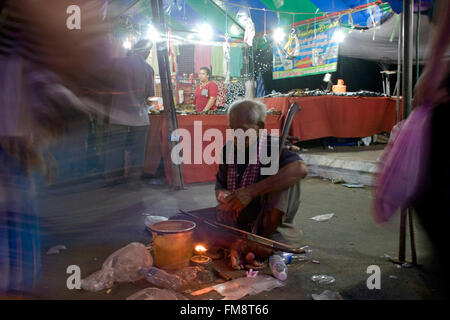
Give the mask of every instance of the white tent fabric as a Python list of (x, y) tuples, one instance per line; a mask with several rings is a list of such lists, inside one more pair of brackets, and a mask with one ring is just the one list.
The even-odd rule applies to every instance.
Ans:
[[(399, 20), (393, 41), (389, 41), (395, 25), (398, 14), (395, 14), (380, 26), (376, 26), (374, 38), (374, 28), (361, 31), (353, 29), (339, 46), (339, 55), (344, 56), (369, 60), (376, 61), (388, 64), (396, 64), (398, 59), (398, 30), (401, 24)], [(419, 41), (419, 61), (421, 62), (426, 59), (428, 46), (432, 36), (433, 29), (426, 15), (422, 15), (420, 20)], [(416, 60), (415, 52), (416, 28), (417, 15), (415, 13), (414, 18), (414, 43), (413, 60)]]

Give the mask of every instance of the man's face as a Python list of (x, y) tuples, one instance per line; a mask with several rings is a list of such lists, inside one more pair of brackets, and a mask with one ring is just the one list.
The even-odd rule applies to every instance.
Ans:
[[(245, 148), (248, 148), (249, 145), (253, 144), (256, 140), (258, 136), (259, 131), (257, 130), (264, 128), (264, 124), (259, 124), (259, 125), (251, 123), (250, 124), (246, 118), (246, 116), (238, 113), (231, 113), (229, 119), (229, 127), (234, 130), (242, 129), (245, 133), (248, 130), (253, 130), (255, 134), (249, 137), (245, 136)], [(234, 138), (235, 146), (240, 147), (236, 144), (238, 143), (236, 135)]]
[(201, 82), (205, 82), (208, 81), (209, 76), (208, 75), (206, 71), (202, 69), (199, 72), (199, 78)]

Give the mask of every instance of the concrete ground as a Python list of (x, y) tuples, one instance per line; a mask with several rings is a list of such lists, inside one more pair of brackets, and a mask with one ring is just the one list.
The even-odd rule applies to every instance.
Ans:
[[(398, 216), (387, 226), (376, 226), (370, 212), (371, 188), (352, 189), (317, 178), (306, 178), (302, 185), (302, 200), (301, 209), (296, 222), (305, 234), (304, 245), (310, 246), (313, 251), (313, 258), (321, 263), (295, 262), (288, 266), (288, 278), (285, 286), (244, 299), (310, 300), (312, 295), (327, 290), (339, 292), (344, 299), (441, 299), (443, 294), (438, 288), (441, 278), (430, 244), (419, 223), (415, 219), (416, 243), (419, 266), (411, 268), (399, 268), (385, 258), (385, 254), (396, 257), (398, 252)], [(98, 181), (61, 188), (42, 190), (40, 194), (39, 210), (41, 217), (42, 239), (42, 277), (32, 295), (41, 299), (124, 299), (139, 290), (151, 286), (144, 280), (135, 283), (115, 284), (110, 293), (104, 291), (96, 293), (67, 289), (66, 281), (69, 276), (66, 272), (68, 265), (79, 265), (83, 278), (100, 269), (103, 262), (111, 253), (131, 242), (149, 243), (151, 236), (145, 229), (143, 212), (155, 215), (168, 217), (177, 213), (179, 208), (187, 211), (211, 207), (216, 204), (213, 189), (213, 183), (188, 185), (186, 190), (175, 191), (164, 185), (154, 185), (141, 188), (130, 185), (121, 185), (104, 188)], [(366, 283), (368, 278), (367, 267), (377, 265), (381, 270), (381, 289), (368, 290)], [(311, 276), (320, 274), (330, 275), (337, 279), (333, 284), (319, 285), (311, 281)], [(336, 214), (328, 222), (317, 222), (309, 218), (326, 213)], [(48, 248), (56, 245), (64, 245), (68, 248), (55, 255), (45, 255)], [(407, 246), (407, 258), (411, 256)]]

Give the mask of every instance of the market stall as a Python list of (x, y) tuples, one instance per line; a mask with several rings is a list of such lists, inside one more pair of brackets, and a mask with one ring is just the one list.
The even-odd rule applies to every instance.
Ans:
[[(291, 135), (300, 138), (302, 141), (316, 139), (324, 137), (331, 137), (346, 138), (371, 136), (380, 132), (390, 132), (392, 128), (395, 124), (397, 115), (395, 98), (387, 97), (336, 96), (332, 95), (324, 95), (322, 96), (300, 97), (282, 97), (264, 98), (260, 100), (267, 105), (268, 110), (273, 108), (282, 112), (282, 117), (286, 114), (290, 105), (295, 102), (303, 109), (295, 117), (291, 129)], [(401, 115), (401, 103), (399, 113)]]
[[(164, 115), (150, 115), (149, 139), (147, 143), (146, 158), (144, 168), (144, 173), (155, 174), (161, 159), (164, 161), (164, 167), (167, 183), (172, 184), (172, 176), (170, 168), (171, 164), (171, 151), (168, 147), (169, 137), (167, 133)], [(212, 128), (220, 130), (224, 138), (228, 127), (228, 120), (226, 114), (218, 114), (214, 115), (181, 115), (177, 116), (179, 129), (187, 129), (194, 138), (194, 123), (200, 120), (202, 130), (201, 134), (203, 135), (205, 131)], [(208, 165), (202, 161), (202, 164), (182, 164), (182, 169), (184, 180), (187, 183), (214, 181), (218, 168), (218, 164)], [(281, 115), (268, 115), (266, 119), (266, 129), (270, 130), (275, 129), (280, 129), (282, 119)], [(202, 144), (202, 153), (211, 142), (205, 140)], [(194, 158), (194, 145), (193, 143), (191, 153)]]

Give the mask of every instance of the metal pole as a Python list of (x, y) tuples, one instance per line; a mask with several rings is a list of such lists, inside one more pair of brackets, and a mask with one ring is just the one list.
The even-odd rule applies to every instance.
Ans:
[[(175, 145), (177, 141), (172, 141), (171, 137), (174, 130), (178, 128), (172, 87), (168, 53), (168, 41), (164, 40), (156, 44), (159, 69), (160, 72), (161, 86), (163, 97), (165, 119), (166, 121), (167, 135), (162, 137), (169, 140), (168, 146), (171, 150)], [(158, 26), (158, 28), (163, 34), (168, 35), (164, 19), (164, 14), (162, 2), (161, 0), (151, 0), (152, 12), (153, 17)], [(173, 184), (176, 189), (184, 189), (184, 184), (181, 166), (171, 163), (171, 168)]]
[(418, 80), (420, 72), (419, 71), (419, 32), (420, 28), (421, 10), (421, 0), (418, 0), (417, 22), (416, 29), (416, 84)]
[(410, 242), (411, 246), (412, 264), (417, 265), (417, 259), (415, 241), (414, 231), (413, 218), (413, 208), (411, 207), (410, 206), (407, 210), (408, 214), (409, 224)]
[(406, 237), (406, 227), (407, 211), (406, 207), (401, 209), (400, 218), (400, 222), (399, 243), (399, 251), (398, 258), (399, 262), (403, 262), (405, 261)]
[(404, 0), (403, 3), (403, 71), (403, 91), (402, 89), (403, 97), (403, 110), (404, 120), (408, 117), (412, 110), (412, 78), (413, 70), (412, 72), (413, 52), (413, 0)]
[[(226, 18), (228, 18), (234, 23), (243, 31), (245, 32), (245, 28), (237, 21), (231, 16), (221, 7), (213, 0), (209, 0), (210, 3), (218, 10), (223, 14), (224, 14)], [(225, 30), (225, 33), (228, 33), (228, 30)]]
[(397, 88), (396, 109), (396, 123), (400, 122), (399, 121), (399, 107), (401, 90), (402, 68), (402, 63), (401, 61), (402, 57), (401, 52), (402, 54), (402, 50), (403, 20), (402, 13), (400, 13), (400, 24), (398, 38), (398, 56), (397, 77), (397, 84), (396, 88)]

